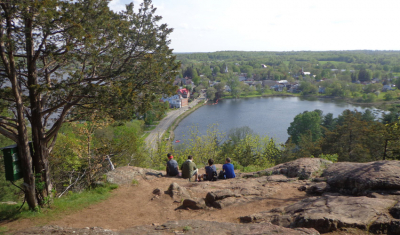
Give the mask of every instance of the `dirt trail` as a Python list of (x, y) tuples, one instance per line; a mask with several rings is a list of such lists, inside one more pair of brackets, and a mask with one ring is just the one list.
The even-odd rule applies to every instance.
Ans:
[[(122, 230), (138, 225), (161, 224), (168, 221), (175, 220), (194, 219), (224, 222), (238, 222), (238, 217), (251, 214), (260, 211), (268, 210), (273, 208), (290, 204), (302, 199), (306, 196), (304, 192), (300, 192), (294, 185), (274, 183), (278, 190), (271, 198), (247, 204), (229, 207), (224, 209), (194, 210), (177, 209), (181, 203), (175, 202), (168, 194), (163, 194), (159, 197), (152, 200), (154, 196), (152, 192), (155, 188), (159, 188), (163, 191), (168, 189), (168, 187), (172, 182), (176, 182), (182, 186), (191, 187), (201, 186), (205, 182), (191, 183), (183, 179), (162, 177), (148, 181), (146, 180), (140, 180), (138, 186), (121, 186), (113, 192), (112, 197), (107, 200), (79, 211), (66, 215), (61, 218), (54, 218), (55, 220), (48, 222), (39, 219), (31, 220), (21, 220), (7, 223), (0, 226), (6, 226), (10, 231), (14, 231), (45, 224), (66, 227), (82, 228), (89, 227), (100, 227), (115, 230)], [(205, 197), (205, 195), (194, 195), (197, 197)]]
[(247, 215), (259, 211), (271, 209), (275, 207), (292, 203), (304, 197), (304, 193), (300, 192), (294, 188), (285, 188), (271, 199), (230, 208), (219, 210), (175, 210), (180, 204), (173, 201), (168, 194), (164, 194), (159, 198), (152, 200), (152, 190), (157, 187), (164, 190), (173, 180), (167, 178), (163, 178), (152, 184), (145, 182), (137, 186), (128, 186), (122, 187), (115, 192), (115, 196), (106, 201), (86, 209), (78, 213), (67, 216), (60, 220), (50, 223), (55, 225), (73, 227), (99, 227), (108, 228), (114, 230), (120, 230), (135, 226), (155, 223), (161, 224), (170, 220), (196, 219), (223, 222), (238, 222), (237, 217)]

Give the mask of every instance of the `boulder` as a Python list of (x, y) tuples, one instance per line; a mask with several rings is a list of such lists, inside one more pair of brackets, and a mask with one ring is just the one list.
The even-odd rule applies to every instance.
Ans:
[(318, 177), (322, 172), (328, 165), (332, 164), (332, 162), (324, 159), (318, 158), (302, 158), (289, 162), (280, 164), (262, 171), (254, 173), (260, 175), (270, 175), (275, 174), (273, 175), (280, 174), (285, 175), (290, 178), (309, 179), (309, 178)]
[(154, 194), (158, 196), (162, 195), (161, 194), (161, 189), (157, 188), (153, 190), (153, 194)]
[(288, 182), (293, 180), (291, 178), (290, 180), (287, 176), (283, 175), (270, 175), (272, 176), (268, 176), (267, 179), (268, 181), (273, 182)]
[(283, 235), (319, 235), (319, 232), (311, 228), (303, 228), (293, 229), (277, 226), (270, 223), (256, 224), (249, 224), (231, 223), (210, 221), (190, 220), (184, 220), (180, 221), (170, 221), (164, 224), (157, 226), (145, 225), (147, 226), (139, 226), (124, 230), (119, 232), (119, 234), (189, 234), (207, 234), (211, 235), (228, 234), (257, 234), (274, 235), (278, 234)]
[(182, 204), (182, 205), (184, 208), (188, 208), (196, 210), (201, 209), (205, 209), (207, 207), (205, 203), (204, 199), (192, 198), (194, 199), (185, 199)]
[(150, 169), (129, 166), (125, 166), (123, 167), (119, 167), (114, 170), (107, 173), (106, 172), (107, 180), (110, 183), (114, 183), (120, 185), (128, 184), (132, 184), (133, 179), (134, 180), (142, 180), (140, 179), (150, 180), (154, 178), (162, 177), (162, 173), (163, 172)]
[(222, 209), (232, 205), (237, 205), (247, 203), (247, 200), (243, 198), (229, 197), (221, 200), (215, 201), (213, 202), (212, 206), (219, 209)]
[(347, 194), (358, 195), (366, 195), (372, 191), (386, 191), (396, 193), (400, 188), (400, 161), (375, 161), (377, 162), (361, 163), (357, 163), (343, 162), (332, 164), (323, 172), (322, 177), (326, 178), (327, 182), (333, 190), (342, 192)]
[(170, 195), (174, 200), (178, 200), (191, 198), (190, 194), (189, 193), (186, 189), (186, 188), (179, 186), (176, 182), (172, 183), (171, 184), (169, 187), (167, 192), (166, 193)]
[(379, 199), (364, 197), (332, 196), (322, 196), (320, 197), (313, 197), (307, 198), (285, 208), (262, 212), (239, 218), (243, 222), (258, 222), (263, 221), (286, 227), (303, 227), (314, 228), (322, 233), (329, 232), (348, 227), (352, 227), (370, 231), (376, 233), (393, 233), (400, 228), (396, 226), (398, 219), (393, 218), (388, 210), (395, 205), (397, 201), (386, 199)]
[(322, 195), (324, 193), (329, 191), (330, 190), (330, 186), (325, 182), (317, 182), (319, 183), (314, 183), (310, 185), (305, 189), (306, 193), (314, 195)]
[(225, 190), (220, 190), (207, 193), (206, 198), (207, 203), (213, 204), (212, 203), (218, 200), (221, 200), (228, 197), (234, 197), (237, 195), (234, 192), (228, 189), (223, 189)]
[(262, 195), (262, 191), (258, 190), (254, 188), (240, 188), (240, 190), (238, 190), (239, 194), (243, 196), (258, 195), (256, 196)]
[(390, 214), (394, 217), (392, 218), (400, 219), (400, 203), (399, 201), (396, 205), (389, 210)]

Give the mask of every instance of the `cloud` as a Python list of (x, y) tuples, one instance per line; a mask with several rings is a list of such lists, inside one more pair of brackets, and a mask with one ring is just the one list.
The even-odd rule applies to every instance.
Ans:
[[(395, 39), (399, 37), (396, 29), (400, 27), (397, 10), (400, 6), (400, 1), (396, 0), (375, 1), (369, 0), (305, 0), (301, 1), (297, 0), (196, 0), (189, 1), (184, 0), (153, 0), (153, 4), (157, 9), (156, 14), (163, 16), (162, 23), (166, 23), (175, 31), (169, 36), (172, 40), (171, 47), (179, 52), (196, 51), (239, 50), (270, 50), (274, 51), (291, 50), (344, 50), (364, 48), (369, 49), (387, 49), (400, 50), (400, 45)], [(109, 6), (113, 9), (123, 10), (125, 5), (133, 0), (112, 0)], [(134, 0), (136, 7), (143, 0)]]
[(126, 9), (125, 6), (125, 4), (120, 1), (122, 0), (112, 0), (109, 4), (110, 9), (116, 12), (118, 12)]

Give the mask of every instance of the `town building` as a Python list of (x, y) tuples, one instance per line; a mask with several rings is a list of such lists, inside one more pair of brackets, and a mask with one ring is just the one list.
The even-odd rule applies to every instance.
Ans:
[(168, 101), (170, 106), (170, 108), (179, 108), (183, 107), (188, 106), (188, 101), (190, 97), (190, 92), (189, 90), (185, 88), (180, 88), (182, 89), (178, 89), (177, 94), (170, 97), (161, 98), (160, 102), (161, 101), (164, 102)]

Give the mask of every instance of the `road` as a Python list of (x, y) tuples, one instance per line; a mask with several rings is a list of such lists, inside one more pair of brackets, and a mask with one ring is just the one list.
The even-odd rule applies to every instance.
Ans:
[(150, 149), (156, 149), (157, 145), (157, 140), (162, 137), (164, 133), (168, 128), (170, 126), (171, 126), (175, 119), (177, 118), (186, 111), (190, 108), (196, 105), (200, 102), (204, 102), (204, 99), (195, 99), (195, 100), (191, 102), (188, 106), (168, 112), (166, 117), (160, 121), (156, 128), (150, 131), (150, 133), (145, 140), (145, 141), (147, 145)]

